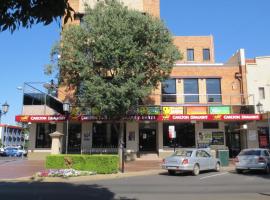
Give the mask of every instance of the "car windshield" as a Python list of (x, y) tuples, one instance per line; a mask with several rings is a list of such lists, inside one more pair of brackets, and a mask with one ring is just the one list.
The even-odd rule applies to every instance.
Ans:
[(180, 156), (187, 157), (191, 157), (192, 151), (190, 150), (191, 151), (184, 150), (180, 150), (182, 151), (177, 151), (172, 155), (175, 156)]
[(6, 148), (6, 150), (10, 151), (15, 150), (17, 150), (17, 148)]
[(260, 156), (261, 155), (261, 151), (259, 150), (243, 150), (245, 151), (241, 151), (239, 155), (240, 156)]

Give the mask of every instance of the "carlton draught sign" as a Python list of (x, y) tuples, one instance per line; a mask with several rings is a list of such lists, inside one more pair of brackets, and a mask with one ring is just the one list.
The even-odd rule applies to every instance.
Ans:
[(169, 139), (173, 139), (176, 138), (175, 126), (171, 126), (173, 125), (169, 126), (169, 131), (168, 129), (169, 133), (168, 131), (169, 137)]

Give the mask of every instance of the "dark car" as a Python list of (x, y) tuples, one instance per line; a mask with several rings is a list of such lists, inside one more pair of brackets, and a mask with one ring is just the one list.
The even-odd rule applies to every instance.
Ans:
[(7, 147), (4, 149), (3, 156), (14, 157), (18, 157), (22, 156), (23, 153), (21, 151), (20, 152), (18, 148), (14, 147)]

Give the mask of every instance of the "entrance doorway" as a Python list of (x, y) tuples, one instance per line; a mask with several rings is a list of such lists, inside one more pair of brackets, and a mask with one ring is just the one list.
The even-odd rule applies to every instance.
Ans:
[(241, 149), (241, 136), (239, 128), (238, 130), (233, 129), (229, 126), (225, 126), (226, 134), (226, 142), (229, 150), (229, 154), (230, 158), (234, 158), (240, 153)]
[(68, 144), (68, 153), (80, 153), (81, 149), (81, 124), (70, 124), (69, 127)]
[(142, 151), (155, 152), (156, 150), (156, 124), (152, 123), (154, 124), (140, 124), (139, 133), (139, 150)]

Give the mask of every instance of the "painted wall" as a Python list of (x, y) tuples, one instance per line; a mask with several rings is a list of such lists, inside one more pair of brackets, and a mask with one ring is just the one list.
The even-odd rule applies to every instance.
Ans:
[(91, 149), (92, 145), (92, 127), (93, 123), (91, 122), (83, 122), (82, 125), (82, 135), (81, 139), (82, 137), (81, 147), (83, 152)]
[[(135, 122), (127, 122), (126, 125), (126, 151), (129, 152), (137, 152), (139, 149), (139, 123)], [(135, 134), (135, 138), (132, 137), (133, 134)]]
[[(267, 56), (263, 57), (256, 57), (253, 63), (248, 63), (246, 64), (247, 76), (247, 83), (248, 93), (250, 94), (254, 94), (255, 104), (256, 105), (259, 101), (262, 105), (263, 103), (263, 108), (264, 112), (270, 111), (270, 56)], [(263, 87), (265, 92), (265, 99), (263, 99), (259, 98), (259, 87)], [(255, 108), (257, 113), (258, 112), (257, 108)]]

